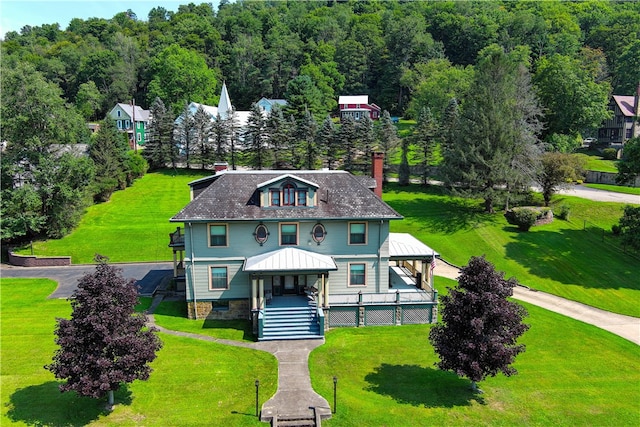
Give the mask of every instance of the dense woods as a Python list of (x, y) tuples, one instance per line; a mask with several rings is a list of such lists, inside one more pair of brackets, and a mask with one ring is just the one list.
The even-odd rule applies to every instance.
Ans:
[[(640, 3), (609, 1), (542, 2), (482, 1), (236, 1), (222, 0), (216, 9), (209, 3), (181, 5), (176, 12), (157, 6), (145, 18), (128, 9), (110, 18), (73, 19), (66, 29), (54, 23), (7, 33), (2, 42), (2, 138), (7, 144), (2, 160), (2, 239), (45, 234), (61, 236), (78, 220), (74, 212), (93, 200), (101, 200), (145, 171), (138, 158), (128, 158), (120, 141), (104, 132), (99, 138), (88, 133), (84, 122), (101, 120), (116, 103), (135, 100), (135, 104), (153, 111), (152, 142), (144, 156), (153, 168), (173, 162), (180, 151), (173, 142), (172, 122), (190, 101), (216, 106), (221, 87), (225, 81), (235, 109), (248, 112), (261, 97), (287, 99), (288, 105), (264, 121), (254, 113), (247, 130), (211, 125), (206, 130), (194, 116), (193, 128), (183, 135), (192, 148), (194, 157), (186, 162), (202, 164), (223, 160), (259, 168), (288, 166), (294, 168), (351, 167), (357, 154), (378, 148), (406, 163), (427, 165), (437, 157), (437, 145), (448, 141), (449, 153), (456, 153), (473, 135), (461, 136), (461, 127), (476, 119), (502, 120), (501, 115), (515, 112), (495, 111), (496, 117), (474, 117), (467, 105), (483, 109), (482, 84), (493, 80), (491, 74), (480, 75), (491, 59), (509, 58), (512, 77), (502, 93), (489, 92), (497, 102), (513, 101), (529, 129), (511, 129), (512, 135), (527, 135), (525, 145), (544, 142), (543, 149), (570, 152), (584, 136), (590, 136), (608, 114), (607, 105), (609, 94), (633, 95), (640, 79)], [(336, 117), (338, 95), (366, 94), (388, 114), (374, 126), (366, 123), (333, 123), (326, 117)], [(84, 143), (91, 145), (89, 160), (70, 156), (54, 157), (51, 144)], [(391, 129), (389, 116), (417, 119), (420, 125), (402, 144)], [(198, 125), (214, 142), (210, 148), (194, 137)], [(115, 157), (107, 166), (94, 165), (97, 156), (112, 152)], [(73, 203), (75, 209), (57, 211), (51, 193), (62, 203)], [(70, 181), (67, 173), (50, 166), (51, 161), (79, 175)], [(523, 160), (531, 147), (515, 147)], [(239, 159), (240, 149), (254, 147)], [(449, 170), (456, 180), (465, 178)], [(53, 222), (50, 212), (59, 212)]]

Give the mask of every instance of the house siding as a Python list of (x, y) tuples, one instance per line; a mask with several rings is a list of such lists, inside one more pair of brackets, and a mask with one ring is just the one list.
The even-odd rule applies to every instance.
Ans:
[[(193, 283), (196, 283), (195, 300), (203, 300), (249, 298), (251, 291), (250, 274), (243, 272), (242, 267), (246, 258), (283, 248), (279, 243), (279, 222), (260, 221), (247, 221), (245, 222), (229, 222), (227, 240), (229, 244), (223, 247), (210, 247), (208, 240), (208, 223), (195, 223), (185, 228), (185, 255), (187, 290), (187, 300), (193, 301)], [(367, 221), (366, 245), (348, 245), (349, 221), (306, 221), (295, 221), (298, 225), (298, 248), (333, 257), (339, 270), (330, 272), (329, 277), (330, 293), (341, 294), (350, 294), (360, 291), (364, 293), (387, 292), (389, 279), (388, 268), (378, 268), (382, 265), (387, 266), (389, 257), (389, 221)], [(225, 290), (209, 290), (209, 270), (210, 266), (224, 266), (228, 267), (229, 288)], [(366, 286), (349, 286), (349, 266), (351, 262), (366, 262)], [(259, 223), (267, 226), (270, 234), (268, 239), (262, 246), (256, 242), (253, 234)], [(318, 245), (311, 237), (311, 232), (316, 223), (323, 223), (327, 233), (324, 241)], [(301, 274), (307, 285), (317, 282), (317, 274)], [(191, 253), (199, 254), (191, 262)]]

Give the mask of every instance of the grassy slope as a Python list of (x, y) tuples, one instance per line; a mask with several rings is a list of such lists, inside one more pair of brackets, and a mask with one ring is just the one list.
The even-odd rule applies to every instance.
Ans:
[(168, 170), (145, 175), (124, 191), (115, 192), (109, 202), (91, 206), (87, 211), (76, 230), (62, 239), (34, 243), (34, 254), (39, 255), (70, 255), (74, 264), (92, 263), (96, 253), (108, 256), (111, 262), (144, 261), (171, 261), (171, 252), (167, 247), (169, 233), (175, 230), (177, 224), (169, 223), (169, 219), (187, 204), (189, 200), (188, 182), (212, 174), (208, 172), (177, 170)]
[(617, 246), (602, 241), (602, 231), (584, 232), (585, 220), (589, 231), (597, 226), (607, 230), (622, 216), (623, 204), (594, 202), (566, 196), (555, 198), (556, 204), (565, 204), (571, 207), (570, 221), (555, 220), (552, 224), (532, 228), (528, 233), (518, 232), (515, 227), (509, 225), (500, 213), (492, 215), (481, 213), (478, 202), (447, 197), (440, 194), (437, 188), (424, 190), (416, 186), (405, 188), (392, 185), (384, 192), (384, 200), (405, 216), (405, 220), (391, 223), (391, 232), (409, 232), (436, 250), (447, 260), (461, 266), (466, 264), (471, 256), (483, 255), (508, 277), (514, 276), (521, 284), (614, 312), (640, 317), (640, 262), (619, 250)]
[(261, 384), (261, 404), (277, 390), (277, 360), (268, 353), (160, 334), (164, 346), (152, 364), (154, 371), (148, 381), (137, 381), (119, 390), (115, 395), (117, 406), (111, 414), (103, 411), (105, 401), (77, 397), (74, 393), (60, 393), (57, 387), (59, 383), (43, 366), (50, 362), (56, 348), (53, 334), (56, 317), (69, 317), (70, 305), (66, 300), (47, 300), (46, 297), (54, 291), (56, 284), (51, 280), (1, 279), (0, 283), (2, 295), (1, 304), (2, 319), (1, 332), (1, 425), (50, 425), (63, 426), (102, 425), (146, 425), (150, 426), (193, 425), (261, 426), (255, 416), (255, 379), (259, 377)]

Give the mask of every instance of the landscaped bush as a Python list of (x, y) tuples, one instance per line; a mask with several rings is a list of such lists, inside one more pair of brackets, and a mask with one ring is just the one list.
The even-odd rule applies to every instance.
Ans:
[(617, 150), (614, 148), (607, 148), (603, 150), (602, 155), (603, 159), (608, 160), (616, 160), (617, 158)]
[(568, 220), (570, 213), (570, 207), (567, 205), (563, 205), (559, 206), (558, 211), (558, 212), (553, 214), (556, 216), (560, 219), (565, 221)]
[(530, 208), (522, 207), (520, 208), (514, 208), (509, 210), (504, 214), (509, 224), (516, 225), (520, 231), (528, 231), (535, 223), (538, 217), (538, 212)]

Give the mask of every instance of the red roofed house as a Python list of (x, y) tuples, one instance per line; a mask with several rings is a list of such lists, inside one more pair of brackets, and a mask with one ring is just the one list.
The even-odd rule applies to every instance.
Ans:
[(381, 111), (380, 107), (373, 103), (370, 104), (367, 95), (358, 95), (354, 96), (340, 96), (338, 101), (341, 120), (347, 117), (351, 117), (357, 120), (368, 116), (373, 120), (378, 120), (380, 117)]
[(637, 117), (640, 116), (640, 107), (639, 103), (640, 91), (640, 84), (635, 95), (631, 96), (613, 95), (610, 100), (609, 108), (613, 113), (613, 117), (605, 121), (599, 129), (598, 135), (598, 139), (600, 143), (624, 145), (626, 141), (632, 138), (640, 137), (640, 126), (637, 122)]

